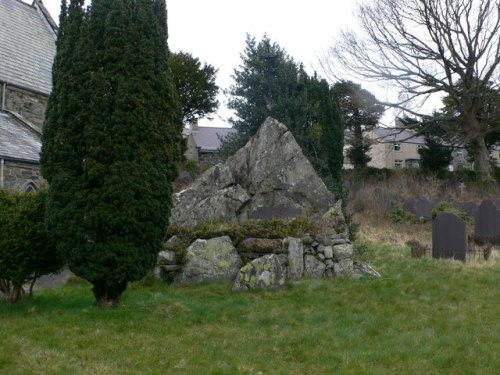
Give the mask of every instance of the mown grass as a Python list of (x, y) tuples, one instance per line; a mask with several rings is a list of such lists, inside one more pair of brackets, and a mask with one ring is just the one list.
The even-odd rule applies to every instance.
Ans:
[(0, 374), (13, 374), (298, 374), (496, 374), (500, 366), (500, 262), (468, 263), (409, 258), (409, 249), (370, 244), (364, 256), (384, 275), (382, 279), (367, 278), (360, 280), (305, 280), (281, 290), (232, 293), (227, 283), (184, 287), (139, 283), (129, 288), (120, 306), (112, 309), (95, 308), (88, 284), (71, 284), (52, 290), (37, 291), (33, 299), (19, 304), (0, 303)]

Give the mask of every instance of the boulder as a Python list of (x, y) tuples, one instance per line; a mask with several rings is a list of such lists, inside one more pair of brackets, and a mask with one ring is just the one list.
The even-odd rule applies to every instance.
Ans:
[(263, 207), (283, 207), (302, 212), (316, 212), (321, 215), (335, 202), (333, 194), (328, 190), (307, 159), (292, 135), (285, 126), (269, 116), (253, 138), (223, 164), (218, 164), (205, 172), (189, 187), (175, 195), (173, 208), (170, 220), (171, 225), (194, 226), (210, 219), (221, 219), (231, 221), (240, 221), (248, 219), (252, 213)]
[(314, 255), (305, 255), (304, 260), (304, 276), (312, 278), (319, 278), (323, 277), (325, 272), (326, 266), (324, 262), (323, 262)]
[(288, 277), (292, 280), (298, 280), (302, 277), (304, 268), (304, 261), (303, 244), (301, 240), (289, 237), (284, 240), (288, 242)]
[(350, 258), (339, 259), (338, 263), (334, 263), (334, 272), (335, 276), (339, 277), (346, 276), (350, 277), (354, 275), (354, 269), (353, 260)]
[(343, 259), (350, 258), (352, 258), (354, 254), (354, 246), (351, 244), (346, 243), (344, 244), (340, 244), (333, 247), (333, 254), (335, 258), (339, 261)]
[(175, 265), (178, 263), (176, 257), (176, 253), (173, 251), (163, 250), (165, 251), (160, 251), (157, 257), (157, 264), (160, 265)]
[(242, 263), (241, 259), (228, 236), (213, 238), (208, 240), (198, 239), (189, 246), (186, 250), (184, 258), (185, 262), (181, 271), (174, 277), (174, 283), (184, 284), (195, 283), (217, 280), (234, 280)]
[(353, 262), (354, 270), (362, 274), (365, 274), (380, 278), (381, 276), (379, 272), (378, 272), (372, 267), (368, 264), (367, 263), (356, 260)]
[(262, 288), (274, 288), (282, 286), (285, 284), (286, 273), (277, 255), (273, 254), (260, 257), (245, 265), (239, 272), (233, 285), (233, 290), (244, 290)]

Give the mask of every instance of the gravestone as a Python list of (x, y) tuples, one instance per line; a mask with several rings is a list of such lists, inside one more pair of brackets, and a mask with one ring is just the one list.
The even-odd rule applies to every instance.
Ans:
[(422, 217), (427, 219), (431, 219), (432, 217), (432, 210), (434, 206), (432, 202), (430, 202), (427, 198), (421, 197), (415, 202), (414, 209), (414, 213), (418, 219)]
[(403, 207), (406, 211), (410, 212), (415, 215), (416, 215), (415, 205), (416, 201), (414, 198), (408, 198), (410, 199), (406, 199), (403, 205)]
[(455, 215), (446, 212), (444, 213), (440, 213), (433, 222), (432, 241), (432, 254), (433, 258), (450, 258), (465, 261), (467, 247), (466, 232), (466, 222)]
[(490, 200), (486, 200), (481, 203), (478, 212), (476, 216), (475, 227), (475, 238), (480, 241), (489, 243), (500, 244), (500, 211), (496, 205)]
[(270, 206), (266, 207), (258, 207), (249, 215), (250, 219), (263, 219), (284, 218), (294, 218), (299, 216), (302, 214), (302, 210), (297, 208), (284, 206)]
[(463, 211), (468, 215), (472, 217), (476, 217), (478, 212), (479, 208), (477, 204), (473, 202), (466, 202), (466, 203), (462, 205), (463, 206), (459, 208)]

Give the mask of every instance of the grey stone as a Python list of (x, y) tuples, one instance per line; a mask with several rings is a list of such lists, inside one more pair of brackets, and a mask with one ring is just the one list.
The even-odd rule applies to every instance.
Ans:
[(179, 270), (183, 267), (180, 265), (163, 265), (159, 266), (159, 268), (166, 272), (174, 272)]
[(475, 238), (482, 242), (486, 242), (496, 244), (500, 244), (500, 209), (490, 200), (485, 200), (480, 205), (476, 216), (475, 227)]
[(343, 214), (342, 209), (342, 201), (338, 200), (322, 217), (322, 221), (331, 228), (334, 229), (339, 233), (336, 234), (342, 233), (347, 235), (346, 221)]
[(304, 261), (303, 246), (302, 241), (292, 237), (288, 237), (284, 240), (288, 242), (288, 277), (292, 280), (297, 280), (301, 278), (303, 274), (304, 265)]
[(165, 250), (175, 252), (176, 249), (181, 240), (180, 239), (177, 235), (175, 235), (171, 237), (164, 243), (164, 246), (163, 246)]
[(320, 215), (334, 203), (334, 197), (316, 173), (286, 126), (271, 118), (267, 118), (255, 136), (241, 149), (224, 163), (216, 165), (200, 176), (190, 187), (175, 195), (171, 219), (171, 225), (193, 226), (210, 219), (221, 219), (229, 221), (240, 221), (248, 219), (252, 213), (263, 207), (284, 207), (288, 210), (299, 210), (303, 212), (316, 212)]
[(330, 259), (333, 258), (333, 247), (331, 246), (326, 246), (324, 247), (324, 251), (323, 253), (326, 259)]
[(334, 246), (347, 243), (346, 239), (332, 239), (332, 246)]
[(160, 265), (172, 265), (177, 264), (176, 255), (176, 253), (172, 251), (164, 250), (165, 251), (160, 251), (157, 258), (157, 264)]
[(325, 257), (323, 253), (318, 253), (317, 256), (317, 258), (321, 260), (322, 261), (326, 260), (325, 259)]
[(354, 253), (354, 246), (351, 244), (346, 244), (348, 243), (345, 244), (337, 245), (333, 247), (333, 251), (335, 259), (339, 260), (339, 261), (343, 259), (352, 258)]
[(324, 263), (325, 263), (327, 269), (335, 267), (334, 266), (334, 261), (331, 259), (326, 259)]
[(323, 277), (326, 267), (324, 263), (315, 256), (313, 255), (305, 255), (304, 260), (304, 276), (314, 278), (319, 278)]
[(325, 246), (331, 246), (333, 243), (331, 236), (321, 234), (317, 234), (316, 236), (315, 234), (315, 239), (321, 244)]
[(439, 214), (433, 222), (432, 235), (432, 254), (433, 258), (451, 258), (465, 261), (467, 248), (466, 227), (466, 222), (455, 215), (445, 212)]
[(378, 272), (372, 267), (368, 264), (357, 260), (353, 262), (354, 270), (359, 272), (362, 276), (362, 274), (367, 274), (376, 277), (381, 277), (380, 273)]
[(337, 277), (349, 276), (353, 276), (354, 270), (353, 260), (349, 258), (344, 258), (346, 259), (340, 259), (338, 263), (334, 263), (334, 272)]
[(242, 267), (239, 271), (233, 285), (233, 290), (244, 290), (262, 288), (276, 288), (284, 285), (286, 276), (285, 271), (277, 255), (271, 254), (256, 259)]
[(234, 280), (242, 263), (241, 259), (228, 236), (225, 236), (206, 240), (199, 239), (192, 243), (187, 249), (184, 257), (185, 263), (181, 271), (175, 277), (174, 282), (179, 284), (204, 282), (215, 280)]

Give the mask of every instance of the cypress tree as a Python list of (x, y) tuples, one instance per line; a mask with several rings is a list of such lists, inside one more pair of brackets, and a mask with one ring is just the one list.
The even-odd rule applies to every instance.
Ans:
[[(49, 226), (72, 271), (93, 284), (93, 292), (99, 305), (112, 305), (118, 302), (129, 281), (139, 280), (152, 268), (161, 247), (171, 207), (172, 182), (177, 173), (177, 165), (181, 158), (181, 114), (170, 79), (168, 67), (166, 8), (164, 0), (94, 0), (90, 9), (84, 11), (82, 3), (72, 0), (61, 23), (61, 30), (72, 30), (59, 36), (56, 63), (54, 69), (54, 88), (45, 125), (50, 131), (44, 134), (42, 153), (42, 170), (50, 185), (48, 210)], [(68, 58), (74, 59), (65, 74), (78, 76), (78, 84), (73, 86), (66, 80), (60, 81), (65, 70), (61, 67)], [(59, 141), (63, 137), (70, 152), (63, 153)], [(64, 47), (73, 44), (79, 48), (76, 52)], [(72, 103), (62, 97), (63, 93), (69, 93)]]

